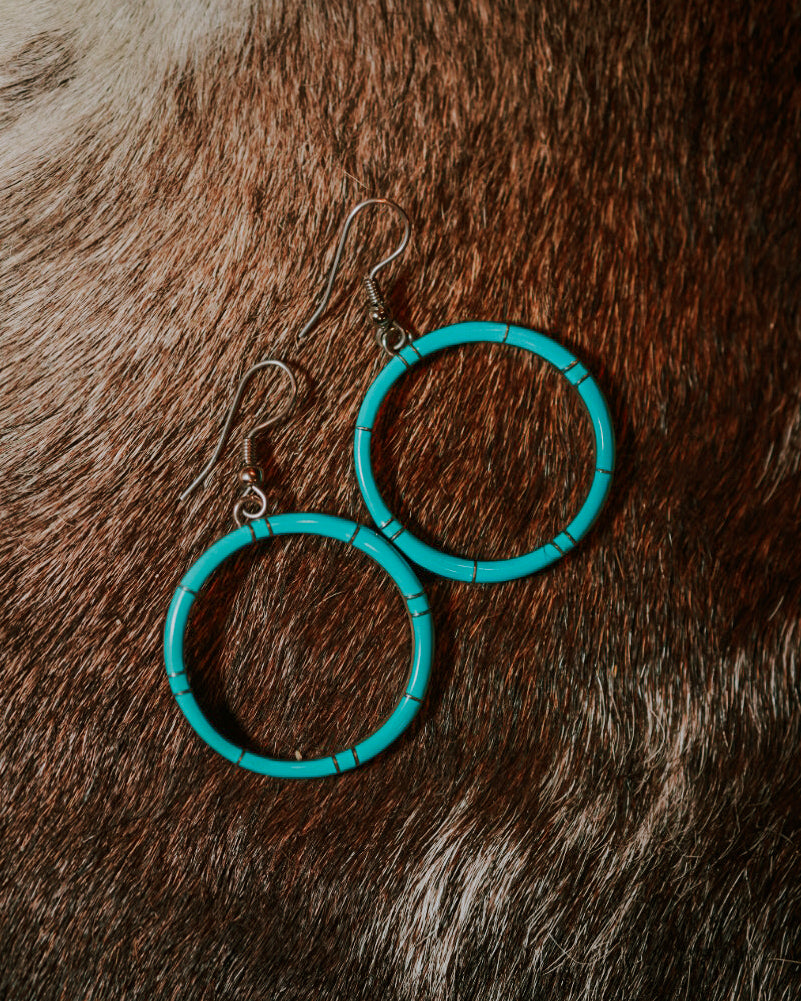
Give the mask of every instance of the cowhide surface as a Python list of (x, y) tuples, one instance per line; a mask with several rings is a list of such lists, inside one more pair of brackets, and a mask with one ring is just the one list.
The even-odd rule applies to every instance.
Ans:
[[(799, 175), (801, 23), (798, 4), (502, 2), (251, 3), (181, 0), (5, 2), (0, 13), (0, 268), (2, 703), (0, 709), (0, 996), (17, 1001), (559, 999), (796, 999), (801, 997), (801, 856), (799, 671), (801, 432)], [(360, 400), (383, 363), (358, 288), (361, 277), (399, 238), (395, 219), (379, 211), (360, 217), (327, 313), (303, 342), (297, 334), (317, 303), (345, 213), (363, 197), (393, 197), (415, 223), (409, 251), (385, 273), (392, 308), (415, 336), (462, 319), (502, 320), (549, 333), (584, 360), (609, 398), (619, 456), (610, 500), (588, 538), (555, 566), (528, 579), (483, 588), (423, 575), (438, 633), (431, 689), (415, 723), (393, 747), (363, 768), (332, 779), (287, 784), (238, 769), (207, 749), (182, 718), (165, 678), (161, 636), (170, 596), (188, 565), (230, 526), (244, 431), (282, 405), (280, 381), (267, 375), (249, 393), (231, 445), (203, 490), (177, 501), (212, 449), (237, 379), (257, 359), (282, 358), (299, 374), (299, 407), (257, 441), (271, 512), (314, 510), (368, 522), (353, 472), (352, 435)], [(268, 754), (315, 756), (349, 746), (379, 724), (397, 701), (408, 669), (409, 626), (397, 591), (366, 557), (333, 542), (298, 537), (254, 546), (227, 563), (198, 601), (187, 650), (197, 697), (216, 726)], [(587, 416), (558, 373), (514, 348), (456, 348), (417, 368), (391, 392), (376, 434), (376, 473), (392, 509), (422, 538), (476, 559), (520, 554), (552, 537), (577, 508), (594, 466)]]

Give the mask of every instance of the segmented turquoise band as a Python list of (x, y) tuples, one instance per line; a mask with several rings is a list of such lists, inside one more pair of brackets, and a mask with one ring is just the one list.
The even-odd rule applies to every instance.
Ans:
[[(540, 570), (555, 562), (575, 546), (587, 532), (599, 513), (609, 492), (615, 459), (614, 433), (606, 401), (598, 385), (583, 364), (561, 345), (540, 333), (501, 323), (472, 321), (441, 328), (421, 337), (400, 350), (382, 370), (369, 388), (358, 414), (354, 445), (356, 476), (369, 513), (380, 530), (414, 563), (441, 576), (466, 582), (491, 583), (519, 578)], [(372, 434), (380, 407), (395, 382), (424, 358), (449, 347), (481, 342), (513, 345), (533, 353), (554, 366), (576, 390), (590, 416), (595, 442), (595, 471), (588, 494), (580, 509), (567, 526), (550, 541), (527, 554), (508, 559), (484, 561), (464, 558), (444, 553), (424, 543), (405, 528), (387, 507), (377, 487), (371, 464)]]
[[(190, 568), (175, 591), (167, 615), (164, 638), (165, 664), (170, 687), (184, 715), (197, 734), (213, 749), (239, 767), (279, 778), (313, 778), (337, 774), (354, 768), (379, 754), (403, 733), (417, 713), (425, 694), (430, 674), (434, 643), (432, 619), (428, 601), (418, 577), (397, 550), (373, 530), (344, 519), (315, 513), (290, 513), (255, 520), (218, 540)], [(369, 556), (387, 572), (403, 596), (411, 624), (413, 646), (410, 672), (403, 694), (393, 712), (378, 730), (354, 746), (320, 758), (301, 760), (276, 759), (250, 752), (228, 741), (215, 730), (201, 711), (191, 690), (184, 660), (184, 642), (190, 609), (203, 585), (229, 556), (256, 541), (274, 536), (306, 534), (331, 538), (350, 545)]]

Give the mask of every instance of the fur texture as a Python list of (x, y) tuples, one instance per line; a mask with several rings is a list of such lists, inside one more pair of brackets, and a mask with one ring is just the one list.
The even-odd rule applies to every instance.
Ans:
[[(0, 33), (0, 298), (2, 302), (2, 832), (0, 996), (15, 999), (439, 999), (796, 998), (801, 996), (801, 891), (798, 518), (801, 460), (798, 9), (774, 3), (506, 3), (242, 3), (93, 1), (4, 7)], [(351, 436), (360, 399), (381, 365), (354, 285), (397, 235), (381, 213), (362, 223), (328, 313), (302, 345), (296, 335), (316, 300), (346, 208), (368, 194), (398, 199), (416, 222), (412, 248), (393, 270), (395, 310), (416, 334), (465, 318), (505, 319), (552, 333), (588, 363), (611, 401), (620, 455), (610, 503), (579, 550), (536, 578), (484, 588), (426, 579), (438, 637), (432, 691), (414, 727), (382, 758), (337, 780), (287, 785), (238, 771), (201, 745), (178, 712), (164, 678), (160, 638), (169, 597), (184, 569), (229, 526), (234, 447), (205, 490), (180, 507), (177, 498), (211, 448), (236, 378), (255, 359), (276, 355), (299, 369), (304, 405), (261, 443), (273, 510), (316, 510), (367, 520), (352, 470)], [(405, 677), (408, 637), (401, 602), (378, 570), (344, 547), (308, 539), (271, 543), (230, 562), (201, 601), (190, 643), (196, 688), (217, 724), (278, 755), (331, 751), (367, 733), (391, 709)], [(512, 350), (473, 348), (443, 355), (399, 384), (382, 419), (377, 470), (393, 510), (425, 536), (473, 556), (512, 555), (550, 537), (585, 491), (592, 461), (585, 416), (555, 376)], [(276, 401), (268, 377), (249, 398), (245, 420)]]

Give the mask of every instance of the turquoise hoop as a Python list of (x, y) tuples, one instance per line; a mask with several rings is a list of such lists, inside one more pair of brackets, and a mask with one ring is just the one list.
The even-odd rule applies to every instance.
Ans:
[[(587, 532), (599, 513), (609, 492), (615, 459), (614, 433), (606, 401), (598, 385), (583, 364), (562, 346), (542, 334), (518, 327), (500, 323), (471, 321), (435, 330), (402, 348), (382, 370), (369, 388), (358, 414), (354, 443), (355, 470), (360, 489), (372, 519), (384, 535), (414, 563), (443, 577), (467, 582), (490, 583), (506, 581), (529, 575), (555, 562), (573, 548)], [(581, 508), (565, 529), (544, 545), (519, 557), (490, 561), (472, 560), (444, 553), (424, 543), (405, 528), (386, 506), (376, 484), (370, 454), (372, 434), (379, 410), (389, 390), (405, 373), (424, 358), (448, 347), (481, 342), (513, 345), (537, 355), (555, 367), (576, 390), (591, 418), (595, 444), (595, 472), (589, 492)]]
[[(291, 513), (255, 520), (218, 540), (195, 562), (182, 579), (172, 599), (166, 619), (164, 641), (165, 664), (170, 687), (182, 712), (196, 733), (214, 750), (237, 766), (262, 774), (282, 778), (313, 778), (338, 774), (363, 764), (385, 749), (403, 733), (417, 713), (426, 692), (433, 653), (433, 626), (427, 598), (417, 576), (397, 550), (371, 529), (341, 518), (318, 514)], [(226, 558), (255, 541), (281, 535), (313, 535), (334, 539), (350, 545), (369, 556), (386, 571), (403, 595), (411, 624), (413, 644), (410, 674), (403, 694), (391, 715), (378, 730), (354, 746), (325, 757), (297, 761), (271, 758), (248, 751), (229, 742), (213, 728), (200, 709), (191, 690), (184, 661), (184, 641), (190, 609), (200, 589)]]

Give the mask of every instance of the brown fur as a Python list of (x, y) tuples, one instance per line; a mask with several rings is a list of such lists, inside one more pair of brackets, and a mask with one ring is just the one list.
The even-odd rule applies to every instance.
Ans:
[[(798, 14), (777, 4), (535, 4), (238, 4), (154, 3), (120, 14), (100, 8), (0, 26), (5, 71), (0, 89), (2, 367), (3, 821), (0, 995), (10, 998), (452, 999), (793, 998), (801, 995), (798, 624), (801, 595), (797, 539), (801, 458)], [(238, 771), (199, 743), (177, 710), (164, 678), (160, 637), (170, 593), (190, 561), (229, 527), (234, 449), (204, 491), (182, 507), (176, 499), (210, 449), (237, 375), (258, 358), (277, 355), (302, 372), (303, 407), (262, 442), (274, 510), (316, 510), (368, 520), (352, 471), (351, 438), (359, 402), (381, 363), (354, 289), (359, 275), (397, 236), (390, 219), (363, 221), (327, 316), (303, 344), (296, 333), (314, 305), (346, 207), (367, 194), (397, 198), (417, 227), (391, 296), (401, 319), (418, 333), (458, 320), (504, 318), (552, 333), (587, 361), (610, 399), (620, 457), (611, 500), (590, 537), (564, 561), (534, 578), (485, 589), (425, 578), (438, 636), (432, 691), (416, 723), (386, 755), (338, 780), (287, 784)], [(362, 736), (390, 710), (405, 676), (408, 639), (401, 603), (379, 571), (343, 547), (307, 539), (271, 543), (226, 565), (197, 612), (190, 645), (198, 692), (216, 721), (277, 755), (331, 750)], [(399, 385), (382, 420), (377, 470), (394, 509), (426, 536), (478, 557), (522, 552), (563, 523), (590, 475), (586, 417), (552, 373), (508, 350), (474, 348), (444, 355)], [(267, 378), (249, 398), (248, 416), (271, 401)]]

